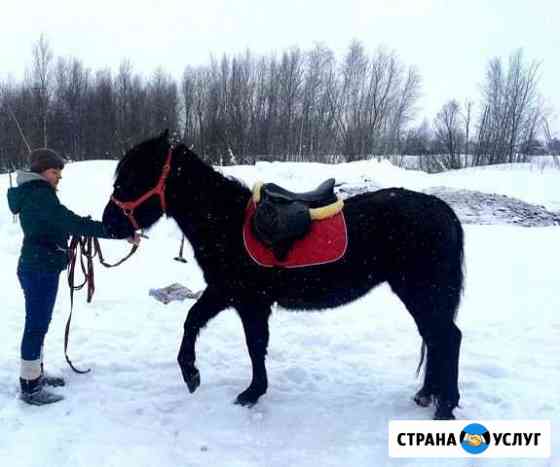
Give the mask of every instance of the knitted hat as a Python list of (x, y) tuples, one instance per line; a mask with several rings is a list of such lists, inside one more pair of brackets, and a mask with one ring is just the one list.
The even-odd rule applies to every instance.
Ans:
[(30, 169), (32, 172), (39, 173), (49, 169), (63, 169), (65, 164), (65, 160), (54, 151), (50, 149), (43, 148), (33, 150), (30, 154)]

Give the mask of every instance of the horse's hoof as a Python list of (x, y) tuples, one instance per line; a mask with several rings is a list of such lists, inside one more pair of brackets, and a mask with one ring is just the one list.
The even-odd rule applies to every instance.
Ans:
[(254, 406), (258, 402), (258, 398), (263, 394), (250, 389), (247, 389), (238, 395), (234, 403), (242, 406), (250, 408)]
[(436, 411), (436, 412), (433, 419), (436, 420), (455, 420), (456, 418), (453, 414), (452, 412), (446, 413), (441, 413), (441, 414)]
[(455, 415), (454, 417), (453, 410), (456, 405), (450, 404), (442, 403), (437, 405), (436, 410), (434, 416), (434, 420), (455, 420)]
[(189, 390), (192, 395), (200, 385), (200, 374), (199, 370), (195, 367), (191, 367), (183, 370), (183, 376)]
[(246, 399), (239, 396), (238, 396), (234, 402), (234, 404), (244, 406), (242, 407), (252, 408), (256, 403), (257, 402), (253, 402), (246, 400)]
[(418, 406), (424, 407), (428, 407), (432, 402), (432, 395), (430, 394), (424, 394), (420, 392), (418, 392), (413, 399)]

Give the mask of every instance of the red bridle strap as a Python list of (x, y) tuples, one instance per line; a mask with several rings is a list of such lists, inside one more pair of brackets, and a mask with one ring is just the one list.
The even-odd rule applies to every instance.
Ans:
[(122, 210), (124, 214), (129, 220), (135, 229), (139, 231), (140, 227), (134, 217), (134, 210), (145, 201), (152, 196), (156, 195), (159, 196), (161, 208), (164, 214), (166, 213), (165, 187), (167, 178), (169, 174), (171, 167), (172, 148), (170, 148), (158, 182), (156, 186), (135, 200), (124, 202), (117, 200), (113, 195), (110, 200), (117, 205)]

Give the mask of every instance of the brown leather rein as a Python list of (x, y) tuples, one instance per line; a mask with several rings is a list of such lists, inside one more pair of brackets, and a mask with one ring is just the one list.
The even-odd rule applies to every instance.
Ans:
[[(67, 353), (69, 339), (70, 327), (72, 316), (74, 291), (80, 290), (87, 285), (87, 303), (91, 303), (95, 289), (93, 259), (97, 256), (101, 264), (106, 267), (110, 268), (118, 266), (131, 257), (138, 250), (138, 245), (134, 244), (129, 252), (124, 258), (113, 264), (105, 262), (98, 239), (91, 237), (87, 237), (73, 236), (68, 249), (69, 258), (68, 273), (68, 283), (70, 290), (70, 301), (71, 307), (69, 316), (66, 325), (64, 339), (64, 349), (65, 359), (74, 372), (82, 374), (87, 373), (92, 369), (82, 370), (77, 369), (72, 363)], [(78, 257), (81, 269), (84, 279), (79, 285), (75, 285), (75, 270)]]
[[(68, 346), (70, 326), (73, 308), (73, 295), (75, 290), (81, 290), (87, 283), (87, 303), (91, 302), (95, 289), (93, 259), (97, 256), (101, 264), (108, 268), (119, 266), (136, 252), (138, 245), (134, 244), (128, 255), (116, 263), (110, 264), (105, 262), (98, 239), (90, 237), (77, 237), (71, 239), (69, 250), (68, 282), (70, 290), (71, 311), (66, 324), (64, 342), (65, 359), (74, 372), (82, 374), (87, 373), (92, 369), (80, 370), (74, 366), (68, 356), (67, 350)], [(164, 214), (166, 213), (166, 204), (165, 195), (166, 181), (171, 168), (171, 161), (173, 146), (168, 152), (160, 177), (156, 186), (135, 200), (123, 202), (111, 195), (111, 201), (120, 208), (136, 230), (141, 229), (134, 216), (135, 209), (152, 196), (159, 195), (161, 208)], [(81, 269), (85, 280), (80, 285), (75, 285), (75, 264), (79, 255)]]

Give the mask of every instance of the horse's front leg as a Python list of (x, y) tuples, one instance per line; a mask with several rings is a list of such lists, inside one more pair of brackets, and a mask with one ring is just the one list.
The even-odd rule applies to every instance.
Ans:
[(268, 320), (271, 313), (271, 309), (269, 305), (257, 304), (253, 303), (249, 304), (235, 305), (243, 324), (247, 345), (252, 364), (252, 381), (248, 388), (237, 396), (235, 403), (241, 405), (250, 407), (255, 404), (262, 395), (266, 393), (267, 387), (267, 376), (265, 362), (269, 338), (269, 331)]
[(200, 384), (200, 374), (195, 365), (196, 356), (195, 351), (196, 340), (200, 331), (209, 321), (223, 310), (227, 305), (223, 295), (209, 285), (198, 300), (190, 309), (184, 324), (184, 333), (177, 360), (182, 372), (183, 378), (189, 390), (192, 394)]

